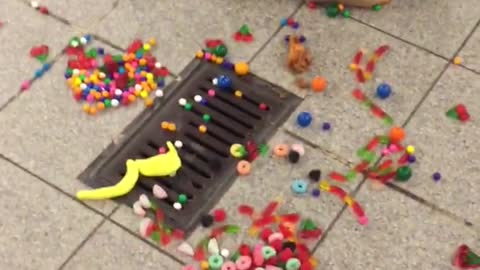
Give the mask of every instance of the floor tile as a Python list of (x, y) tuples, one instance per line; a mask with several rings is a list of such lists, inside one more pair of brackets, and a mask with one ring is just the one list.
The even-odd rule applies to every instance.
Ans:
[(476, 250), (480, 247), (480, 234), (463, 225), (441, 215), (407, 197), (388, 188), (382, 191), (370, 191), (363, 186), (356, 198), (364, 203), (365, 208), (370, 220), (369, 225), (362, 227), (356, 224), (353, 216), (346, 211), (337, 222), (315, 254), (320, 261), (320, 268), (333, 270), (340, 269), (395, 269), (453, 269), (451, 262), (453, 254), (458, 246), (465, 243)]
[[(480, 215), (478, 211), (480, 204), (477, 199), (480, 194), (478, 186), (478, 176), (480, 172), (480, 161), (478, 157), (480, 130), (480, 123), (478, 117), (480, 110), (478, 103), (480, 99), (480, 75), (456, 66), (452, 66), (448, 69), (407, 126), (406, 131), (409, 142), (416, 146), (416, 154), (418, 162), (413, 167), (414, 175), (410, 181), (401, 186), (417, 195), (472, 222), (480, 228)], [(448, 110), (461, 102), (465, 104), (471, 116), (471, 122), (461, 123), (451, 119), (445, 115)], [(432, 174), (439, 171), (443, 177), (439, 182), (432, 181)]]
[(140, 267), (142, 269), (181, 269), (181, 265), (177, 262), (160, 253), (160, 252), (111, 223), (107, 221), (98, 230), (79, 251), (65, 267), (64, 269), (78, 270), (89, 269), (100, 269), (105, 270), (112, 269), (135, 269)]
[[(250, 222), (246, 218), (239, 216), (237, 211), (238, 205), (247, 204), (254, 206), (256, 210), (261, 210), (271, 201), (280, 198), (284, 203), (279, 211), (284, 212), (298, 212), (304, 217), (311, 217), (320, 228), (326, 228), (343, 206), (342, 202), (328, 194), (322, 193), (319, 198), (314, 198), (308, 194), (304, 196), (295, 196), (290, 187), (293, 179), (306, 179), (310, 169), (321, 169), (325, 178), (330, 171), (347, 172), (347, 166), (322, 154), (317, 150), (306, 146), (304, 155), (296, 165), (289, 164), (287, 160), (281, 160), (270, 157), (263, 157), (256, 160), (253, 164), (252, 175), (238, 178), (226, 194), (220, 199), (215, 208), (224, 208), (228, 215), (228, 223), (240, 225), (244, 232), (236, 237), (227, 237), (220, 241), (221, 246), (232, 250), (243, 241), (252, 241), (245, 232)], [(112, 219), (137, 232), (140, 219), (134, 215), (131, 208), (122, 206), (112, 215)], [(269, 145), (275, 145), (279, 143), (299, 143), (281, 131), (271, 139)], [(189, 237), (188, 242), (193, 245), (197, 244), (210, 230), (199, 228)], [(170, 246), (167, 251), (185, 261), (190, 261), (188, 258), (175, 251), (175, 246)], [(349, 191), (353, 190), (361, 179), (360, 175), (356, 182), (348, 185), (338, 185)], [(310, 190), (315, 186), (311, 185)], [(310, 245), (315, 244), (311, 241)]]
[(0, 249), (0, 269), (57, 269), (101, 220), (101, 217), (74, 201), (11, 164), (0, 159), (0, 195), (2, 199), (2, 218), (0, 222), (1, 233), (0, 240), (1, 244)]
[(463, 59), (463, 65), (476, 71), (480, 74), (480, 27), (477, 27), (476, 31), (473, 34), (459, 54)]
[(73, 27), (77, 27), (85, 30), (88, 29), (99, 21), (110, 12), (114, 9), (118, 1), (119, 0), (104, 0), (100, 1), (90, 0), (68, 0), (64, 1), (48, 0), (41, 0), (41, 4), (47, 7), (51, 13), (65, 19), (72, 24)]
[[(307, 98), (285, 124), (288, 130), (350, 161), (356, 161), (355, 155), (356, 149), (363, 145), (376, 134), (383, 133), (388, 129), (364, 107), (352, 97), (352, 91), (357, 85), (354, 74), (348, 68), (358, 48), (364, 48), (371, 52), (381, 45), (387, 44), (391, 46), (391, 51), (378, 62), (373, 80), (363, 86), (365, 93), (394, 119), (397, 124), (403, 123), (446, 64), (444, 60), (392, 38), (352, 20), (333, 20), (305, 7), (295, 16), (301, 25), (300, 32), (307, 38), (306, 44), (310, 49), (314, 58), (310, 72), (303, 76), (308, 80), (319, 74), (327, 79), (329, 85), (325, 92), (318, 94), (311, 94), (296, 87), (294, 83), (294, 76), (286, 69), (287, 47), (283, 38), (293, 32), (288, 28), (283, 29), (252, 63), (252, 71), (268, 80)], [(376, 86), (384, 81), (393, 87), (393, 95), (385, 101), (374, 97)], [(296, 124), (297, 114), (304, 111), (309, 112), (313, 115), (313, 124), (307, 128), (299, 128)], [(333, 129), (329, 132), (321, 132), (322, 122), (330, 122)]]
[(352, 16), (394, 35), (448, 58), (451, 58), (455, 52), (460, 46), (479, 19), (480, 7), (476, 0), (451, 1), (449, 0), (424, 0), (420, 1), (412, 0), (393, 0), (391, 4), (387, 6), (381, 11), (377, 13), (369, 10), (356, 10), (352, 12)]
[(2, 1), (2, 8), (0, 8), (0, 17), (4, 24), (0, 29), (0, 38), (3, 42), (0, 43), (0, 57), (1, 61), (0, 72), (0, 80), (2, 83), (2, 89), (0, 92), (0, 107), (6, 103), (9, 99), (17, 94), (23, 81), (33, 78), (35, 70), (42, 67), (41, 63), (30, 56), (30, 51), (33, 46), (47, 45), (49, 48), (50, 59), (61, 52), (65, 45), (65, 42), (74, 31), (70, 28), (47, 16), (41, 14), (19, 1)]
[[(34, 85), (30, 91), (23, 94), (13, 103), (0, 113), (0, 126), (11, 128), (0, 129), (0, 135), (4, 138), (0, 143), (1, 153), (44, 178), (67, 192), (74, 195), (79, 189), (87, 187), (76, 178), (102, 151), (106, 146), (110, 144), (145, 106), (139, 102), (127, 108), (123, 107), (105, 112), (94, 117), (86, 115), (82, 110), (82, 106), (74, 101), (64, 78), (64, 72), (66, 68), (66, 57), (63, 57), (54, 65), (49, 73)], [(113, 209), (114, 204), (110, 201), (88, 202), (106, 213)], [(104, 47), (108, 53), (108, 46), (97, 43)]]
[[(242, 1), (228, 1), (216, 0), (212, 1), (190, 0), (176, 0), (160, 1), (150, 0), (141, 2), (126, 0), (120, 0), (119, 6), (99, 24), (95, 31), (99, 35), (123, 47), (127, 47), (134, 38), (142, 38), (147, 39), (153, 37), (157, 39), (159, 48), (158, 57), (161, 62), (178, 74), (194, 56), (196, 51), (202, 48), (206, 39), (223, 39), (229, 49), (229, 54), (233, 60), (249, 60), (254, 54), (273, 34), (278, 28), (280, 18), (289, 16), (300, 3), (300, 0), (268, 0), (256, 2)], [(254, 41), (250, 44), (235, 42), (232, 37), (242, 24), (248, 24), (254, 36)], [(221, 16), (215, 16), (218, 12)]]

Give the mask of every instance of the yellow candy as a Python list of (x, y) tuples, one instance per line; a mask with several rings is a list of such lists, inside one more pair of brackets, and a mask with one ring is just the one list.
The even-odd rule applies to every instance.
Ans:
[(344, 201), (348, 206), (352, 206), (354, 201), (353, 200), (348, 194), (346, 197), (345, 195)]
[(241, 98), (243, 94), (240, 90), (236, 90), (234, 93), (235, 96)]
[(202, 58), (204, 57), (204, 53), (202, 51), (198, 51), (196, 54), (196, 57), (201, 59)]
[(463, 61), (461, 57), (458, 56), (453, 59), (453, 63), (456, 65), (461, 65)]
[(149, 81), (154, 79), (154, 77), (152, 73), (147, 73), (146, 76), (147, 80), (149, 80)]
[(411, 145), (409, 145), (408, 147), (407, 145), (406, 152), (407, 154), (412, 155), (415, 153), (415, 147)]
[(204, 125), (200, 125), (198, 128), (199, 132), (202, 133), (206, 133), (207, 131), (207, 127)]
[(330, 191), (330, 184), (325, 180), (321, 180), (319, 184), (319, 188), (324, 191)]
[(364, 75), (365, 80), (367, 80), (367, 81), (372, 79), (372, 74), (368, 72), (365, 72)]
[(147, 43), (143, 45), (143, 48), (145, 51), (149, 51), (151, 49), (151, 45)]
[(207, 261), (202, 261), (200, 264), (200, 266), (201, 270), (209, 270), (209, 265)]
[(135, 163), (137, 163), (140, 174), (144, 176), (150, 177), (173, 176), (175, 175), (178, 169), (180, 169), (181, 165), (182, 164), (175, 147), (169, 140), (167, 143), (167, 147), (169, 151), (165, 154), (157, 155), (146, 159), (136, 160), (135, 159)]
[(242, 158), (243, 155), (241, 151), (240, 150), (243, 146), (240, 144), (233, 144), (230, 148), (230, 153), (233, 157), (238, 158)]
[(155, 38), (151, 38), (148, 40), (148, 44), (151, 46), (155, 46), (156, 45), (156, 41)]
[(74, 85), (76, 86), (80, 86), (81, 82), (82, 83), (81, 79), (77, 77), (77, 78), (74, 79)]
[(249, 73), (249, 67), (247, 63), (243, 62), (239, 62), (234, 65), (234, 69), (236, 74), (241, 76)]
[(351, 64), (349, 65), (351, 66), (349, 66), (351, 70), (356, 71), (358, 69), (358, 65), (353, 63)]
[(148, 97), (148, 92), (146, 91), (141, 91), (140, 93), (140, 97), (145, 99), (146, 98)]
[(218, 64), (222, 64), (224, 61), (225, 60), (221, 57), (217, 57), (215, 63)]

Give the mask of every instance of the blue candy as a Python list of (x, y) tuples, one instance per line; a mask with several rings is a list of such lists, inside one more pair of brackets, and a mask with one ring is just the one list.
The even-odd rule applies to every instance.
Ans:
[(232, 86), (232, 82), (231, 78), (225, 75), (222, 75), (218, 77), (218, 87), (222, 90), (231, 90)]
[(307, 127), (311, 124), (312, 120), (313, 119), (311, 114), (307, 112), (301, 112), (297, 117), (297, 122), (299, 126), (303, 127)]
[(302, 180), (294, 180), (291, 186), (292, 191), (296, 194), (303, 194), (307, 193), (308, 188), (308, 184), (306, 181)]
[(380, 99), (384, 99), (388, 98), (391, 94), (392, 91), (391, 86), (385, 83), (381, 83), (377, 88), (376, 94)]

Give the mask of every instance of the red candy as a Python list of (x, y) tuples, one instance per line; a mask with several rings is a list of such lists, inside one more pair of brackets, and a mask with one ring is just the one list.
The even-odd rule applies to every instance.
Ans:
[(266, 228), (262, 230), (260, 234), (260, 238), (265, 242), (269, 242), (268, 241), (269, 236), (273, 233), (272, 229), (268, 228)]
[(291, 249), (288, 248), (283, 250), (278, 254), (278, 257), (280, 261), (285, 263), (286, 262), (291, 258), (292, 258), (294, 254), (293, 253)]
[(240, 205), (238, 208), (239, 213), (243, 215), (246, 215), (251, 217), (253, 215), (254, 211), (254, 210), (251, 206), (245, 205)]
[(242, 244), (239, 248), (239, 253), (243, 256), (249, 256), (251, 254), (251, 250), (249, 246), (245, 244)]
[(213, 212), (213, 217), (216, 223), (217, 222), (221, 222), (225, 221), (226, 217), (227, 217), (225, 211), (222, 209), (218, 209)]

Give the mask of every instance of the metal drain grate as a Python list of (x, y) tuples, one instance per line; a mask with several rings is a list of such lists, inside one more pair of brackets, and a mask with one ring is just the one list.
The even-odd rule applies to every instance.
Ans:
[[(149, 157), (157, 154), (159, 147), (164, 146), (167, 140), (181, 140), (184, 146), (179, 151), (182, 161), (182, 167), (173, 178), (153, 178), (141, 176), (135, 188), (127, 195), (116, 200), (131, 206), (143, 193), (153, 200), (152, 188), (155, 183), (161, 186), (168, 192), (168, 199), (154, 201), (165, 212), (166, 220), (168, 224), (184, 230), (188, 233), (194, 229), (202, 215), (210, 210), (233, 183), (236, 173), (235, 168), (237, 161), (229, 155), (229, 147), (235, 143), (245, 143), (249, 140), (260, 142), (267, 140), (273, 133), (289, 116), (301, 102), (300, 98), (252, 74), (238, 78), (233, 71), (225, 69), (220, 66), (199, 60), (193, 60), (182, 73), (180, 80), (173, 83), (164, 90), (167, 94), (163, 101), (156, 102), (154, 108), (145, 110), (125, 129), (117, 142), (113, 143), (80, 174), (79, 178), (93, 188), (114, 185), (122, 178), (126, 171), (125, 163), (127, 159), (136, 159)], [(232, 79), (233, 87), (242, 91), (242, 98), (237, 98), (232, 94), (217, 90), (214, 98), (207, 95), (209, 89), (216, 89), (211, 80), (220, 75), (227, 75)], [(186, 194), (189, 200), (182, 210), (176, 210), (172, 206), (179, 194)], [(176, 132), (163, 131), (160, 127), (162, 121), (174, 122), (178, 128)], [(201, 117), (205, 114), (211, 115), (211, 121), (206, 124), (208, 132), (203, 134), (198, 131), (198, 126), (205, 123)], [(192, 110), (187, 111), (177, 103), (180, 98), (185, 98), (193, 105)], [(203, 105), (193, 101), (195, 94), (207, 99), (207, 103)], [(261, 102), (268, 106), (267, 110), (260, 110)]]

